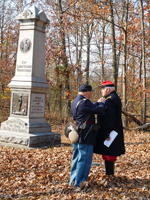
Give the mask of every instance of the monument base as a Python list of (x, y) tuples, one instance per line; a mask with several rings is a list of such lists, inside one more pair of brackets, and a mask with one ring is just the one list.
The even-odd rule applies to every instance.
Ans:
[(44, 118), (36, 119), (25, 119), (27, 118), (22, 119), (21, 117), (19, 118), (13, 117), (9, 117), (8, 120), (7, 120), (2, 123), (1, 124), (1, 130), (4, 130), (10, 132), (17, 132), (29, 134), (40, 133), (51, 132), (51, 125), (46, 122)]
[(61, 134), (52, 132), (38, 133), (29, 134), (25, 133), (10, 131), (0, 130), (0, 142), (10, 143), (15, 144), (22, 145), (30, 147), (34, 147), (49, 146), (53, 146), (61, 144)]

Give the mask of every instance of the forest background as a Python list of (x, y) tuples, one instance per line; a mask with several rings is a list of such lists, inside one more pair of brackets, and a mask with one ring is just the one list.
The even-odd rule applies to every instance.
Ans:
[(149, 106), (150, 94), (150, 1), (148, 0), (70, 0), (14, 0), (10, 1), (6, 0), (0, 0), (0, 117), (0, 122), (3, 122), (9, 116), (11, 92), (8, 85), (13, 77), (15, 71), (19, 32), (19, 23), (15, 17), (22, 12), (24, 8), (28, 8), (34, 5), (40, 10), (44, 11), (50, 21), (50, 23), (46, 30), (46, 37), (45, 44), (46, 48), (45, 57), (45, 77), (49, 85), (49, 89), (47, 93), (46, 102), (46, 118), (48, 122), (52, 123), (57, 121), (60, 125), (65, 122), (70, 118), (70, 107), (71, 103), (78, 93), (78, 88), (81, 83), (91, 84), (95, 90), (92, 101), (96, 101), (101, 95), (100, 83), (105, 80), (109, 79), (115, 83), (117, 92), (122, 100), (123, 110), (126, 117), (124, 120), (124, 126), (132, 128), (149, 122), (149, 118), (150, 108)]

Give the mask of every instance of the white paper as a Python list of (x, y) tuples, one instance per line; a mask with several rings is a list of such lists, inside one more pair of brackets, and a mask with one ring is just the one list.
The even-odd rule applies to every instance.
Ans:
[(113, 130), (113, 131), (110, 132), (110, 140), (109, 141), (105, 140), (104, 143), (105, 146), (109, 147), (112, 143), (118, 134), (117, 132)]

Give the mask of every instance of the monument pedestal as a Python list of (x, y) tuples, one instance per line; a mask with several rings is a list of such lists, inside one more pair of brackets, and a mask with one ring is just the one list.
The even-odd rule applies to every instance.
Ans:
[(28, 134), (20, 132), (7, 131), (3, 130), (4, 131), (0, 131), (0, 140), (1, 142), (10, 143), (21, 145), (27, 146), (30, 147), (37, 147), (48, 146), (52, 146), (60, 144), (61, 138), (59, 133), (48, 132), (40, 133)]
[(59, 133), (55, 133), (51, 132), (51, 126), (45, 120), (45, 104), (46, 92), (49, 88), (45, 78), (45, 30), (46, 26), (49, 22), (44, 12), (39, 11), (34, 5), (32, 7), (23, 11), (17, 18), (20, 22), (20, 30), (18, 46), (16, 68), (15, 75), (8, 86), (11, 88), (11, 97), (10, 116), (7, 121), (6, 121), (1, 124), (0, 137), (0, 142), (5, 142), (25, 145), (30, 147), (47, 146), (59, 144), (61, 143), (61, 136)]
[(24, 145), (30, 147), (52, 146), (62, 143), (61, 142), (61, 135), (58, 133), (51, 132), (51, 127), (44, 119), (43, 121), (39, 120), (31, 120), (30, 122), (26, 122), (29, 120), (12, 117), (9, 117), (7, 121), (6, 121), (1, 124), (0, 137), (0, 142), (11, 143), (20, 145)]

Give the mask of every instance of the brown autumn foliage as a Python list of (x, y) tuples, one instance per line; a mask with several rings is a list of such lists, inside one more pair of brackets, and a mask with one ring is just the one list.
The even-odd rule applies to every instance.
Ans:
[[(93, 155), (93, 164), (90, 171), (88, 179), (88, 185), (81, 192), (75, 193), (72, 186), (68, 186), (71, 165), (72, 153), (72, 147), (67, 139), (63, 134), (64, 126), (52, 125), (52, 130), (56, 132), (61, 132), (62, 136), (62, 145), (55, 147), (37, 149), (29, 149), (6, 146), (0, 146), (0, 199), (15, 199), (21, 200), (34, 199), (38, 200), (61, 199), (79, 199), (77, 200), (86, 199), (111, 199), (118, 200), (123, 199), (130, 200), (135, 199), (146, 200), (150, 199), (150, 172), (149, 168), (150, 162), (150, 137), (149, 132), (136, 132), (134, 131), (130, 132), (124, 131), (125, 138), (126, 154), (118, 158), (115, 164), (115, 177), (105, 177), (104, 163), (100, 155)], [(95, 165), (99, 163), (99, 166)]]
[[(0, 19), (1, 23), (0, 28), (1, 29), (0, 36), (0, 106), (1, 110), (0, 113), (6, 120), (9, 113), (10, 99), (3, 98), (6, 89), (15, 73), (17, 49), (18, 45), (19, 27), (19, 23), (16, 16), (24, 10), (24, 9), (34, 5), (40, 10), (44, 11), (50, 21), (50, 26), (47, 26), (46, 35), (46, 53), (45, 57), (46, 71), (46, 79), (48, 82), (50, 88), (47, 97), (47, 102), (54, 112), (57, 108), (58, 113), (61, 109), (60, 118), (67, 118), (66, 108), (68, 104), (67, 100), (72, 101), (76, 95), (78, 89), (78, 85), (86, 81), (86, 67), (88, 62), (86, 46), (87, 46), (88, 23), (92, 28), (93, 32), (91, 41), (90, 60), (90, 82), (99, 95), (100, 97), (101, 94), (98, 87), (102, 80), (112, 79), (113, 75), (112, 70), (112, 56), (111, 41), (109, 1), (91, 1), (71, 0), (63, 1), (49, 0), (45, 1), (41, 0), (33, 1), (23, 1), (18, 0), (14, 1), (8, 1), (2, 0), (2, 6), (4, 6)], [(129, 3), (129, 11), (127, 33), (127, 68), (126, 77), (127, 81), (126, 86), (127, 94), (127, 111), (136, 114), (142, 114), (139, 118), (142, 123), (143, 105), (143, 94), (145, 93), (145, 89), (143, 89), (143, 78), (141, 60), (141, 49), (142, 51), (141, 42), (142, 37), (141, 32), (141, 10), (139, 1), (130, 0)], [(124, 40), (122, 31), (125, 25), (125, 19), (124, 15), (126, 10), (125, 1), (113, 0), (115, 30), (116, 36), (115, 38), (117, 54), (117, 63), (118, 71), (117, 86), (119, 95), (123, 100), (123, 94), (122, 61)], [(146, 91), (147, 103), (146, 101), (147, 111), (148, 116), (150, 111), (149, 108), (149, 84), (150, 80), (149, 75), (149, 63), (150, 55), (149, 51), (150, 39), (149, 21), (150, 17), (150, 5), (149, 1), (143, 1), (144, 10), (145, 34), (146, 71), (147, 76), (146, 81), (147, 86)], [(63, 10), (62, 15), (62, 23), (66, 41), (66, 47), (68, 67), (65, 66), (62, 61), (66, 60), (66, 56), (62, 50), (60, 41), (62, 35), (58, 21), (58, 2), (60, 2)], [(67, 81), (69, 89), (64, 87)]]

